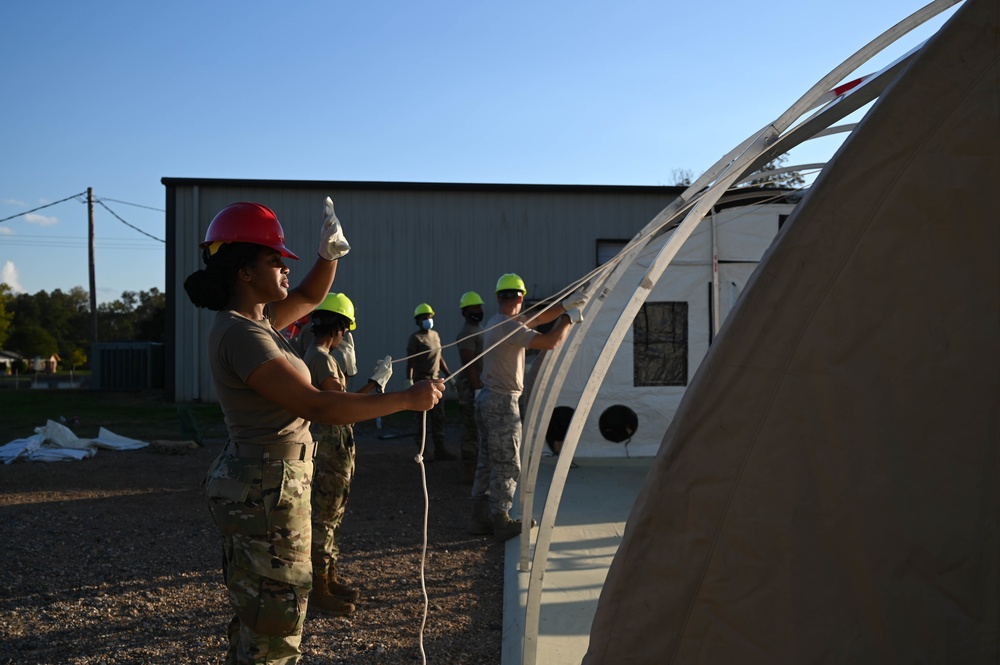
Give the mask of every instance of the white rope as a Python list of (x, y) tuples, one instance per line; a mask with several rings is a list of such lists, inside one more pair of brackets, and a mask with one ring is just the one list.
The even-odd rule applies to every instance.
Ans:
[(426, 654), (424, 646), (424, 630), (426, 626), (429, 604), (425, 576), (428, 534), (429, 498), (426, 475), (426, 469), (424, 464), (423, 455), (426, 439), (426, 424), (427, 414), (425, 410), (422, 414), (421, 441), (419, 451), (414, 459), (420, 465), (424, 500), (423, 536), (421, 556), (420, 575), (421, 586), (424, 602), (423, 612), (419, 634), (419, 646), (423, 665), (427, 663)]

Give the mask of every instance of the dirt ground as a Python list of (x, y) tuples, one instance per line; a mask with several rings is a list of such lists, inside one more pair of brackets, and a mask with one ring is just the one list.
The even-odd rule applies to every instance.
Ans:
[[(230, 616), (221, 576), (221, 544), (199, 486), (207, 467), (222, 448), (221, 439), (180, 456), (146, 450), (100, 451), (90, 459), (73, 462), (18, 462), (0, 466), (0, 519), (5, 571), (0, 577), (0, 663), (64, 664), (221, 663), (226, 649), (225, 629)], [(356, 613), (343, 619), (309, 615), (305, 625), (302, 664), (420, 663), (424, 596), (421, 585), (421, 557), (425, 500), (420, 466), (412, 460), (417, 447), (412, 437), (382, 439), (388, 432), (365, 422), (357, 427), (358, 451), (357, 472), (342, 532), (340, 573), (363, 592)], [(427, 663), (483, 665), (500, 661), (502, 617), (503, 545), (488, 538), (466, 535), (469, 486), (461, 484), (461, 462), (438, 462), (425, 464), (429, 499), (428, 542), (424, 573), (429, 601), (422, 642)], [(457, 453), (457, 432), (449, 433), (449, 447)]]

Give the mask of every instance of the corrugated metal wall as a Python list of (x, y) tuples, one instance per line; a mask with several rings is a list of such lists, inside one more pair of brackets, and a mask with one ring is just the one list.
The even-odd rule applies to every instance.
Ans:
[[(173, 337), (167, 356), (175, 370), (167, 389), (177, 401), (215, 400), (203, 344), (214, 312), (193, 308), (183, 289), (184, 278), (201, 267), (199, 245), (214, 214), (234, 201), (256, 201), (275, 209), (287, 235), (286, 245), (303, 259), (290, 262), (293, 286), (314, 261), (324, 197), (330, 194), (353, 251), (340, 262), (333, 290), (346, 293), (356, 305), (358, 327), (355, 333), (359, 369), (365, 379), (378, 357), (404, 358), (407, 338), (415, 328), (411, 314), (418, 303), (427, 302), (436, 310), (435, 326), (445, 343), (453, 342), (462, 322), (458, 306), (460, 295), (469, 289), (479, 292), (487, 303), (487, 317), (496, 311), (492, 294), (498, 276), (511, 271), (523, 276), (532, 299), (546, 297), (595, 268), (598, 239), (629, 239), (684, 189), (672, 187), (522, 186), (388, 183), (235, 181), (164, 178), (167, 189), (168, 256), (167, 287)], [(401, 388), (406, 365), (396, 364), (390, 389)], [(450, 347), (444, 355), (453, 370), (459, 366), (458, 353)]]

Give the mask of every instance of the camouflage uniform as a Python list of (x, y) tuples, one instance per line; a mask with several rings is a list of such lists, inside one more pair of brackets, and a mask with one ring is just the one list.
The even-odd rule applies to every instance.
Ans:
[(475, 392), (470, 382), (463, 372), (456, 379), (455, 383), (458, 394), (458, 400), (459, 416), (462, 428), (461, 451), (461, 457), (464, 463), (475, 466), (477, 460), (479, 443), (478, 438), (478, 432), (475, 414)]
[(511, 509), (520, 471), (521, 422), (518, 395), (494, 392), (484, 387), (475, 401), (475, 413), (479, 431), (479, 451), (477, 468), (472, 490), (472, 499), (489, 497), (489, 514), (505, 514)]
[[(324, 576), (334, 571), (339, 555), (339, 535), (350, 492), (350, 486), (355, 472), (355, 443), (352, 425), (334, 426), (315, 423), (310, 428), (318, 444), (312, 493), (312, 549), (313, 573), (318, 576)], [(334, 378), (342, 390), (346, 391), (348, 378), (334, 357), (326, 347), (313, 343), (303, 358), (310, 370), (312, 384), (318, 389), (328, 377)]]
[[(461, 455), (464, 464), (474, 472), (477, 464), (479, 441), (475, 412), (475, 392), (467, 371), (458, 374), (455, 383), (458, 395), (459, 416), (462, 428)], [(474, 357), (480, 355), (483, 350), (483, 339), (480, 325), (466, 321), (456, 337), (457, 348), (460, 352), (464, 350), (472, 353)], [(482, 358), (478, 358), (472, 365), (478, 374), (482, 373)]]
[(327, 575), (335, 566), (339, 557), (339, 534), (349, 497), (351, 483), (355, 469), (355, 445), (353, 429), (350, 425), (342, 426), (323, 426), (319, 435), (314, 484), (312, 490), (312, 553), (313, 573), (318, 576)]
[(302, 630), (312, 583), (310, 511), (310, 493), (313, 468), (313, 461), (283, 460), (268, 461), (235, 456), (235, 444), (229, 443), (210, 468), (206, 480), (210, 511), (224, 538), (224, 575), (230, 602), (236, 613), (229, 626), (230, 647), (225, 661), (226, 665), (267, 663), (289, 665), (299, 661)]

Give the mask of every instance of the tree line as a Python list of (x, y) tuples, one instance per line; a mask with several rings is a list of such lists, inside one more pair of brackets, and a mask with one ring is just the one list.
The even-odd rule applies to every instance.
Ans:
[[(15, 352), (28, 360), (38, 356), (47, 358), (57, 353), (64, 365), (80, 368), (85, 365), (90, 352), (91, 315), (88, 292), (79, 285), (65, 292), (57, 288), (50, 293), (43, 290), (33, 294), (13, 292), (7, 284), (0, 282), (0, 350)], [(119, 299), (97, 305), (98, 341), (103, 342), (138, 341), (163, 342), (166, 320), (166, 295), (154, 287), (147, 291), (124, 291)]]

